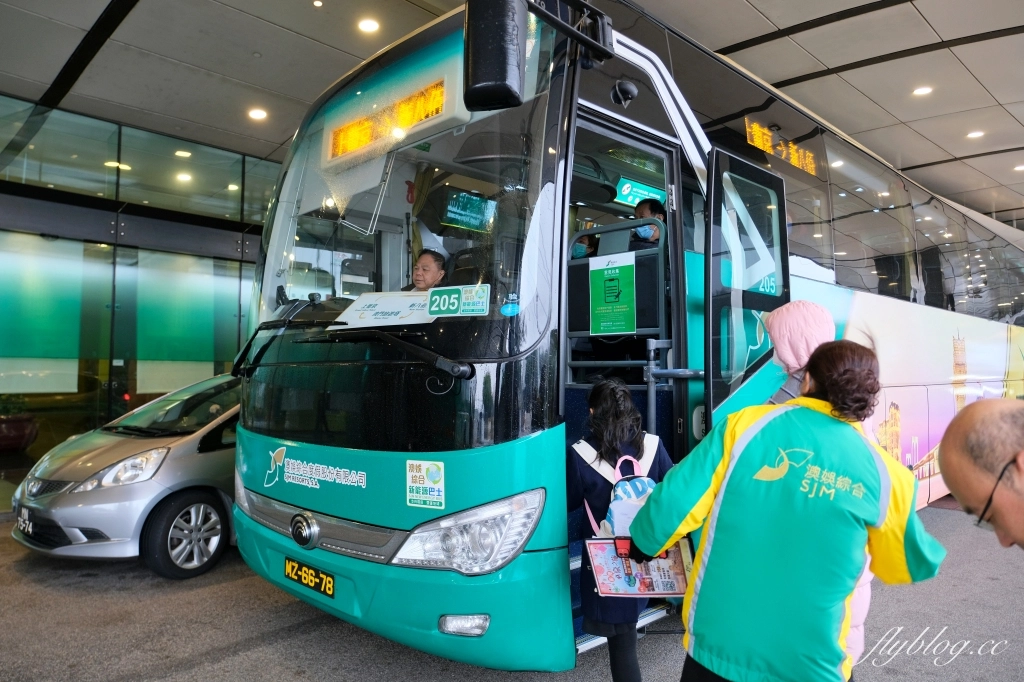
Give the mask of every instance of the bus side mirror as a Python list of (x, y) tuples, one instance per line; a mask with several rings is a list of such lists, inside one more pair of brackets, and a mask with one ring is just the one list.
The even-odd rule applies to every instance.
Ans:
[(526, 42), (528, 30), (528, 9), (526, 0), (467, 0), (465, 28), (464, 85), (464, 104), (469, 111), (485, 111), (518, 107), (523, 103), (526, 59)]

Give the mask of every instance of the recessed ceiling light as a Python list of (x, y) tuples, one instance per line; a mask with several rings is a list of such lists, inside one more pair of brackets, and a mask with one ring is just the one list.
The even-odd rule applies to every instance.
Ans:
[(871, 274), (877, 274), (877, 271), (871, 271)]
[(976, 131), (968, 133), (967, 137), (970, 138), (978, 138), (982, 137), (985, 133), (982, 131)]
[(147, 200), (143, 200), (142, 204), (147, 204), (150, 202)]
[(191, 156), (191, 152), (182, 150), (179, 150), (175, 151), (175, 156), (183, 158), (187, 158)]
[(253, 109), (248, 112), (249, 117), (256, 120), (260, 120), (265, 119), (267, 115), (266, 111), (259, 109)]
[(914, 90), (912, 94), (920, 96), (929, 94), (934, 90), (930, 87), (924, 86), (925, 87), (920, 87)]
[(841, 197), (845, 197), (848, 195), (844, 192), (840, 192), (838, 196)]
[(229, 184), (226, 188), (230, 191), (237, 191), (239, 188), (239, 186), (235, 184)]
[(1015, 166), (1014, 169), (1016, 171), (1024, 171), (1024, 165), (1017, 165), (1019, 166)]
[(857, 192), (862, 192), (864, 191), (862, 187), (859, 187), (854, 190)]
[(933, 217), (927, 216), (924, 218), (924, 220), (929, 221), (931, 221)]
[(880, 209), (876, 208), (872, 210), (874, 211), (872, 212), (880, 212)]
[(842, 256), (847, 255), (847, 252), (835, 252), (834, 256), (835, 255), (838, 256)]
[(313, 5), (316, 7), (321, 7), (323, 4), (322, 0), (314, 0)]
[(823, 235), (820, 233), (816, 233), (811, 236), (814, 238), (822, 238)]
[(78, 158), (78, 154), (73, 154), (72, 153), (71, 158), (74, 159)]
[(52, 184), (48, 184), (47, 187), (50, 188), (54, 188), (54, 185)]
[(295, 241), (300, 241), (300, 237), (297, 235), (294, 236)]
[(131, 170), (131, 166), (122, 163), (122, 164), (117, 165), (119, 169), (125, 171), (129, 171)]
[(879, 193), (879, 196), (885, 197), (889, 196), (889, 192), (884, 192), (884, 191)]
[(119, 162), (117, 161), (108, 161), (104, 163), (104, 166), (108, 167), (115, 168), (119, 166)]
[(831, 163), (831, 166), (835, 168), (841, 167), (844, 163), (842, 160), (838, 160)]
[(191, 175), (190, 175), (186, 173), (181, 173), (177, 174), (176, 179), (183, 182), (187, 182), (191, 180), (192, 179)]
[(931, 235), (929, 233), (925, 233), (925, 234), (923, 235), (927, 237)]
[(397, 127), (393, 129), (392, 134), (394, 138), (399, 140), (404, 138), (406, 134), (402, 128)]
[(325, 201), (325, 205), (328, 207), (332, 207), (335, 205), (335, 201), (331, 198), (327, 198)]
[(775, 205), (767, 205), (766, 208), (770, 210), (773, 210), (777, 208)]
[(921, 222), (921, 218), (918, 218), (914, 221), (917, 222)]
[(379, 23), (372, 19), (363, 19), (358, 23), (358, 27), (361, 31), (371, 33), (377, 31), (379, 28)]

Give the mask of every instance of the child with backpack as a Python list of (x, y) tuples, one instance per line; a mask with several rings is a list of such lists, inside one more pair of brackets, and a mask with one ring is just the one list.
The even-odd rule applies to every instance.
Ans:
[[(588, 397), (590, 412), (588, 423), (590, 435), (567, 448), (567, 498), (569, 511), (585, 506), (592, 535), (608, 537), (614, 533), (623, 534), (624, 520), (609, 515), (614, 484), (623, 476), (645, 476), (655, 483), (661, 482), (673, 463), (660, 439), (643, 431), (641, 418), (627, 386), (620, 379), (607, 379), (595, 384)], [(607, 638), (612, 678), (613, 682), (639, 682), (641, 678), (637, 654), (637, 622), (648, 601), (639, 597), (599, 597), (588, 554), (584, 551), (580, 583), (584, 632)]]

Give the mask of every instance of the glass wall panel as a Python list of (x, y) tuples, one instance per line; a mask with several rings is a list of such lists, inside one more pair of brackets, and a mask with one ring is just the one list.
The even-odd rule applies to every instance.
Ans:
[(914, 216), (909, 187), (902, 178), (871, 157), (828, 132), (825, 137), (831, 184), (833, 222), (837, 284), (924, 304), (924, 285), (917, 267)]
[(0, 96), (0, 149), (4, 146), (17, 134), (34, 108), (32, 104), (21, 100)]
[(104, 383), (108, 373), (113, 249), (108, 246), (14, 232), (0, 231), (0, 326), (0, 510), (8, 509), (13, 489), (36, 460), (57, 443), (104, 423), (107, 409), (107, 394)]
[(119, 200), (230, 220), (240, 220), (242, 173), (242, 155), (126, 127), (122, 131), (121, 166), (121, 180)]
[(4, 180), (114, 199), (116, 191), (118, 168), (118, 125), (62, 111), (53, 110), (44, 115), (26, 121), (25, 126), (40, 126), (24, 149), (6, 168), (0, 169), (0, 179)]
[(265, 219), (267, 210), (272, 199), (281, 164), (276, 162), (247, 157), (245, 161), (244, 204), (244, 218), (246, 222), (262, 224)]
[(165, 393), (228, 370), (238, 349), (238, 323), (240, 262), (122, 247), (117, 254), (116, 288), (117, 306), (114, 346), (115, 394), (125, 399), (124, 409), (132, 409)]

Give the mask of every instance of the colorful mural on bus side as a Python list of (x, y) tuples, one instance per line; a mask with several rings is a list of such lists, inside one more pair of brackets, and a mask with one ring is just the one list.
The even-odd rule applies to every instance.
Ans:
[(875, 413), (864, 424), (866, 432), (892, 457), (914, 471), (919, 481), (918, 508), (950, 493), (941, 478), (936, 455), (941, 438), (952, 417), (970, 402), (985, 398), (1024, 399), (1024, 328), (873, 294), (848, 290), (815, 281), (792, 278), (792, 299), (814, 300), (830, 309), (836, 322), (838, 336), (873, 348), (879, 358), (882, 388)]

